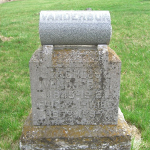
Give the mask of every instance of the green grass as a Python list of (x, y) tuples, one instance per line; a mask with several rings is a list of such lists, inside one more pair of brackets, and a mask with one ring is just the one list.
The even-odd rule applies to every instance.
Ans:
[(121, 85), (120, 102), (120, 107), (127, 121), (132, 124), (136, 125), (141, 131), (143, 144), (141, 145), (140, 149), (150, 149), (150, 66), (149, 62), (150, 58), (150, 0), (125, 0), (127, 1), (119, 0), (88, 0), (84, 1), (78, 0), (54, 0), (56, 1), (48, 0), (22, 0), (20, 1), (16, 1), (0, 4), (0, 36), (9, 37), (13, 38), (9, 41), (4, 41), (0, 40), (0, 58), (1, 62), (0, 69), (0, 149), (11, 149), (16, 150), (18, 147), (19, 140), (24, 122), (31, 108), (30, 90), (29, 71), (29, 67), (28, 63), (33, 53), (40, 45), (38, 29), (39, 19), (39, 12), (42, 10), (84, 10), (89, 7), (95, 10), (109, 10), (111, 14), (113, 33), (112, 38), (109, 46), (116, 51), (122, 61)]

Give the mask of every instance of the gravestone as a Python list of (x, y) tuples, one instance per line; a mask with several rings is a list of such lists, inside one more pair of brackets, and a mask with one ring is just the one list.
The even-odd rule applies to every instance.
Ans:
[(32, 110), (24, 125), (20, 143), (20, 149), (54, 149), (59, 150), (64, 149), (111, 149), (126, 150), (130, 149), (131, 141), (130, 129), (124, 119), (123, 115), (118, 107), (119, 103), (120, 83), (121, 61), (117, 55), (108, 45), (110, 41), (112, 29), (110, 15), (108, 11), (41, 11), (40, 16), (39, 30), (42, 47), (35, 51), (29, 63), (30, 67), (31, 96), (32, 102)]

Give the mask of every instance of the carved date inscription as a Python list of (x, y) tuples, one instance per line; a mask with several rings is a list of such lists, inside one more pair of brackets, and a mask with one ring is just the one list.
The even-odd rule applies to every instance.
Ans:
[(37, 100), (36, 107), (40, 113), (40, 115), (42, 111), (42, 115), (43, 116), (39, 115), (38, 122), (43, 122), (43, 117), (46, 124), (81, 124), (90, 124), (94, 117), (101, 114), (101, 105), (102, 101), (101, 100), (103, 95), (102, 92), (102, 88), (101, 73), (100, 69), (94, 70), (92, 68), (88, 68), (84, 69), (79, 67), (73, 68), (57, 68), (51, 67), (48, 69), (50, 73), (40, 74), (39, 73), (37, 87), (36, 91), (39, 98)]

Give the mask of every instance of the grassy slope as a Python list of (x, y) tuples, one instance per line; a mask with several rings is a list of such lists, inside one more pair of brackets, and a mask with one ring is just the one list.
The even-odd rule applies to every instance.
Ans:
[(109, 10), (111, 14), (113, 31), (113, 35), (111, 40), (110, 47), (115, 50), (120, 57), (122, 61), (121, 87), (120, 106), (127, 121), (137, 126), (141, 131), (143, 140), (146, 144), (140, 149), (150, 149), (150, 82), (150, 77), (149, 73), (150, 67), (149, 63), (150, 55), (150, 24), (149, 26), (150, 18), (150, 0), (129, 0), (124, 1), (120, 0), (88, 0), (84, 1), (78, 0), (54, 0), (56, 1), (48, 0), (23, 0), (21, 1), (17, 1), (6, 3), (0, 5), (0, 35), (7, 37), (14, 37), (11, 41), (2, 42), (0, 39), (0, 58), (1, 62), (0, 69), (0, 149), (17, 149), (19, 138), (20, 137), (23, 124), (29, 112), (31, 107), (30, 92), (29, 71), (28, 63), (33, 53), (40, 45), (38, 29), (39, 13), (42, 10), (83, 10), (89, 7), (95, 10)]

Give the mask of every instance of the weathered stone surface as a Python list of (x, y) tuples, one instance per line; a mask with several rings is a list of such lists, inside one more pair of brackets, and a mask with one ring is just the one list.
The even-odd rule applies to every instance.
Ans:
[(111, 124), (117, 124), (118, 112), (119, 97), (120, 89), (120, 78), (121, 62), (120, 60), (113, 50), (112, 50), (106, 45), (98, 45), (98, 47), (94, 46), (44, 46), (36, 51), (33, 55), (30, 61), (30, 69), (31, 91), (32, 104), (33, 120), (33, 125), (88, 125)]
[(105, 44), (109, 44), (109, 43), (111, 36), (111, 32), (112, 32), (110, 15), (109, 11), (41, 11), (40, 13), (39, 32), (42, 46), (43, 45), (92, 45)]
[(20, 143), (20, 149), (23, 150), (35, 150), (39, 149), (46, 150), (71, 150), (75, 149), (98, 150), (102, 149), (103, 150), (130, 150), (131, 132), (129, 127), (125, 121), (123, 115), (119, 108), (118, 119), (118, 124), (116, 125), (78, 125), (70, 126), (72, 125), (51, 126), (34, 126), (32, 122), (32, 114), (29, 115), (24, 125)]

